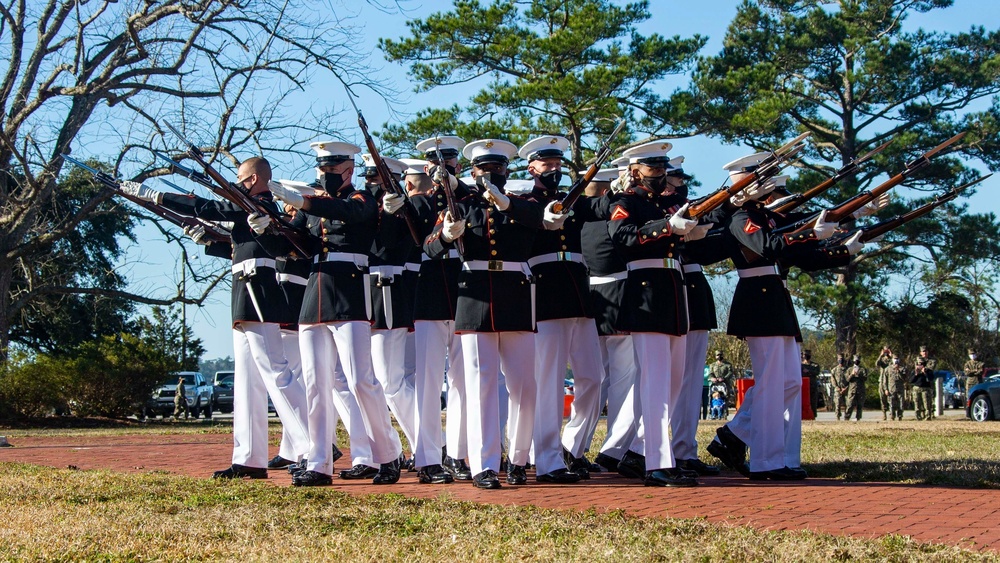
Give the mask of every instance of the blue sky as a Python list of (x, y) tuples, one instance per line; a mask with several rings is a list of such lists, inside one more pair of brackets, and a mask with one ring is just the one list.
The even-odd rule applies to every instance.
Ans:
[[(404, 120), (421, 108), (463, 103), (481, 86), (476, 83), (444, 87), (417, 94), (407, 84), (406, 67), (384, 61), (375, 46), (378, 37), (397, 38), (408, 35), (406, 19), (417, 19), (451, 7), (451, 1), (435, 0), (404, 0), (400, 2), (405, 13), (387, 13), (360, 2), (353, 9), (358, 16), (353, 22), (364, 26), (364, 32), (357, 37), (359, 53), (370, 52), (373, 66), (384, 83), (393, 85), (400, 94), (391, 114), (385, 102), (362, 94), (359, 104), (371, 128), (377, 129), (388, 120)], [(687, 2), (652, 0), (652, 17), (640, 26), (638, 32), (645, 34), (656, 32), (667, 36), (700, 34), (709, 38), (702, 55), (716, 54), (719, 50), (726, 27), (736, 13), (737, 1), (706, 0)], [(133, 290), (156, 294), (171, 291), (179, 277), (179, 249), (156, 241), (160, 235), (151, 227), (146, 227), (138, 232), (142, 244), (131, 248), (125, 266)], [(696, 175), (703, 184), (702, 192), (721, 183), (725, 176), (721, 169), (723, 164), (746, 153), (746, 149), (738, 146), (727, 146), (716, 140), (704, 138), (675, 139), (672, 155), (686, 155), (685, 169)], [(188, 307), (187, 315), (196, 335), (204, 341), (207, 359), (230, 356), (232, 351), (228, 289), (218, 289), (207, 305), (200, 308)], [(952, 8), (934, 11), (929, 15), (912, 14), (905, 27), (912, 29), (919, 27), (935, 31), (960, 32), (983, 23), (984, 14), (991, 13), (995, 3), (985, 0), (957, 0)], [(287, 108), (289, 114), (306, 113), (310, 103), (346, 105), (338, 83), (331, 81), (319, 82), (298, 98), (302, 108)], [(997, 211), (1000, 207), (1000, 179), (993, 178), (980, 185), (976, 195), (968, 200), (970, 206), (980, 211)], [(302, 161), (292, 162), (274, 162), (277, 177), (309, 179), (311, 172)], [(355, 122), (347, 115), (340, 133), (359, 144), (363, 144)], [(226, 261), (202, 256), (197, 258), (221, 269), (229, 267)], [(682, 79), (663, 83), (662, 94), (683, 83)]]

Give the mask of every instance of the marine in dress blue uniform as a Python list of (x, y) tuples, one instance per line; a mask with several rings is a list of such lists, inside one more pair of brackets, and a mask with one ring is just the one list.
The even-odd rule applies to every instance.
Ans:
[(335, 374), (340, 370), (358, 404), (359, 416), (372, 451), (372, 459), (380, 467), (372, 482), (379, 485), (398, 481), (401, 446), (398, 435), (392, 427), (383, 390), (373, 372), (370, 350), (371, 302), (368, 275), (368, 256), (377, 232), (378, 203), (371, 194), (353, 189), (354, 157), (361, 149), (347, 143), (322, 142), (313, 144), (320, 172), (319, 191), (305, 195), (285, 185), (274, 183), (270, 185), (273, 194), (298, 210), (295, 221), (309, 230), (318, 240), (299, 318), (300, 344), (309, 411), (310, 452), (306, 470), (294, 477), (293, 484), (301, 487), (331, 484), (333, 465), (330, 444), (335, 442), (332, 404)]
[(533, 299), (528, 258), (537, 231), (542, 228), (543, 206), (529, 197), (506, 195), (501, 191), (508, 175), (507, 166), (518, 150), (512, 143), (496, 139), (484, 139), (466, 145), (462, 153), (472, 164), (472, 175), (483, 185), (483, 195), (469, 195), (458, 203), (459, 218), (446, 213), (424, 244), (425, 252), (433, 258), (446, 255), (458, 236), (463, 236), (465, 248), (459, 279), (455, 329), (461, 336), (465, 364), (466, 390), (470, 401), (468, 408), (469, 457), (475, 486), (488, 489), (501, 487), (496, 473), (500, 469), (501, 447), (497, 385), (499, 370), (503, 370), (510, 395), (508, 424), (509, 460), (506, 479), (509, 484), (525, 484), (525, 467), (529, 456), (535, 407)]

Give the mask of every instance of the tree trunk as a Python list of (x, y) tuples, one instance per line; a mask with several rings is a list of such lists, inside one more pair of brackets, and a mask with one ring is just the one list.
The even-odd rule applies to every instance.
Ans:
[(12, 269), (9, 264), (0, 262), (0, 363), (4, 363), (8, 360), (9, 334), (11, 324), (9, 316), (10, 298), (10, 291), (13, 275)]
[(842, 273), (838, 274), (836, 281), (837, 286), (848, 286), (847, 298), (838, 305), (834, 313), (835, 324), (836, 348), (837, 352), (845, 354), (845, 356), (852, 355), (857, 352), (856, 339), (858, 328), (858, 316), (857, 299), (850, 287), (857, 275), (855, 265), (848, 265)]

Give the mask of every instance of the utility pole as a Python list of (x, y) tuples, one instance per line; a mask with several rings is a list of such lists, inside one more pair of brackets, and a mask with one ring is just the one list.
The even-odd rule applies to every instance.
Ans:
[(186, 271), (187, 257), (186, 248), (182, 247), (182, 260), (181, 264), (182, 282), (181, 286), (182, 308), (182, 324), (181, 328), (182, 332), (182, 356), (181, 361), (182, 369), (186, 369), (187, 349), (186, 302), (182, 299), (186, 299)]

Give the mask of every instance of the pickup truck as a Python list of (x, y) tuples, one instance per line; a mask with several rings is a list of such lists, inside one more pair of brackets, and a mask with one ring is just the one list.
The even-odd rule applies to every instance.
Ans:
[(208, 419), (212, 418), (214, 386), (200, 372), (183, 371), (173, 373), (166, 377), (162, 384), (157, 386), (143, 408), (143, 416), (152, 418), (157, 415), (168, 416), (172, 415), (174, 411), (174, 399), (179, 378), (184, 377), (186, 400), (191, 416), (195, 418), (202, 414)]
[(214, 387), (213, 406), (216, 411), (224, 413), (233, 413), (233, 395), (234, 375), (234, 371), (217, 371), (214, 376)]

